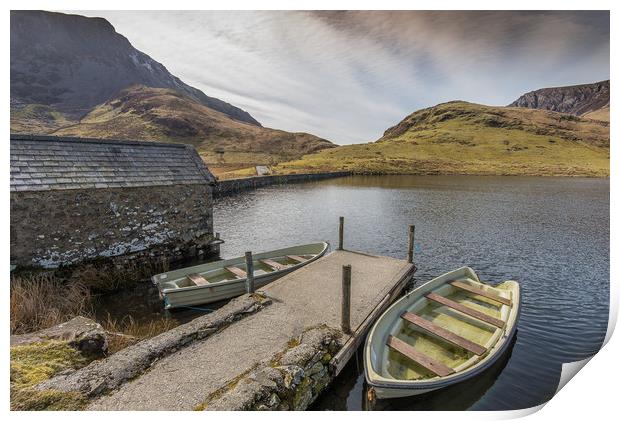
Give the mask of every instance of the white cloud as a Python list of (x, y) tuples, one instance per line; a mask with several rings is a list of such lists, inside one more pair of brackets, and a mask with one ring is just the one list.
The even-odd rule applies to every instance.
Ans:
[(105, 18), (137, 48), (164, 64), (172, 73), (206, 93), (245, 109), (266, 126), (292, 131), (306, 131), (342, 144), (373, 141), (380, 137), (384, 130), (417, 109), (448, 100), (459, 99), (504, 106), (523, 92), (541, 87), (598, 81), (609, 77), (609, 15), (605, 12), (355, 12), (314, 13), (310, 12), (210, 11), (94, 11), (77, 13)]

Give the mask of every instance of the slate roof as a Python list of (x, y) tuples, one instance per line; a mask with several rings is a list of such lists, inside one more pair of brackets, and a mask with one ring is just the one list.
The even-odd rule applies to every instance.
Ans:
[(18, 135), (11, 134), (10, 145), (10, 192), (103, 188), (162, 186), (192, 184), (215, 184), (215, 179), (194, 148), (190, 145), (140, 141), (135, 141)]

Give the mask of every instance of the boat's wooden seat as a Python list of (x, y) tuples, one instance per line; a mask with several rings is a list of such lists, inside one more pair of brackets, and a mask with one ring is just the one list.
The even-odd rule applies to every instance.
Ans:
[(408, 312), (404, 312), (401, 316), (401, 318), (413, 324), (418, 327), (431, 333), (447, 341), (448, 342), (458, 346), (479, 356), (484, 354), (487, 350), (486, 348), (458, 335), (431, 322), (415, 314)]
[(225, 269), (233, 274), (239, 279), (246, 278), (247, 276), (247, 272), (239, 268), (232, 266), (227, 266), (229, 267), (225, 267)]
[(454, 281), (449, 284), (455, 287), (472, 293), (478, 295), (485, 297), (489, 299), (500, 303), (511, 307), (511, 300), (505, 298), (491, 292), (486, 291), (480, 288), (463, 282), (458, 281)]
[(505, 322), (501, 320), (465, 306), (461, 304), (442, 296), (435, 293), (430, 293), (426, 295), (426, 299), (427, 298), (438, 303), (458, 311), (467, 315), (495, 326), (499, 328), (504, 328)]
[(435, 360), (419, 351), (407, 343), (391, 335), (390, 335), (387, 341), (387, 346), (391, 348), (425, 368), (438, 376), (443, 377), (456, 373), (453, 369), (440, 362)]
[(276, 270), (281, 270), (286, 268), (286, 266), (274, 261), (270, 259), (262, 259), (260, 261), (268, 266), (269, 266)]
[(306, 262), (307, 259), (304, 258), (296, 255), (287, 255), (286, 257), (292, 260), (297, 261), (297, 262), (302, 263)]
[(208, 285), (209, 283), (204, 277), (197, 273), (192, 273), (185, 276), (192, 281), (192, 282), (198, 286)]

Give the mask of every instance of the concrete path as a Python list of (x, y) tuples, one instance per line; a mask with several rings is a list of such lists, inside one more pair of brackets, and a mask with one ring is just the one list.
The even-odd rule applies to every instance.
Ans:
[(157, 362), (142, 376), (122, 386), (119, 390), (94, 402), (89, 408), (93, 410), (192, 410), (209, 395), (262, 361), (268, 360), (284, 349), (290, 339), (298, 336), (307, 328), (321, 324), (339, 328), (341, 301), (341, 267), (346, 264), (352, 264), (352, 276), (351, 327), (355, 330), (394, 286), (403, 280), (403, 275), (412, 265), (400, 260), (347, 251), (336, 251), (265, 287), (261, 291), (272, 299), (273, 303), (257, 313), (235, 323), (219, 333), (185, 348)]

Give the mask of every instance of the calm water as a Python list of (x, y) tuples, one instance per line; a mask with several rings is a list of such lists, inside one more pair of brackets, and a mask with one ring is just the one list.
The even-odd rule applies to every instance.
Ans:
[[(466, 265), (473, 267), (484, 281), (520, 280), (522, 287), (523, 306), (517, 337), (509, 354), (480, 378), (428, 396), (379, 402), (375, 409), (465, 409), (488, 410), (525, 408), (539, 404), (552, 397), (560, 377), (561, 363), (587, 358), (599, 349), (605, 336), (609, 303), (609, 181), (596, 179), (511, 177), (429, 176), (391, 176), (371, 177), (358, 176), (313, 183), (271, 187), (221, 199), (215, 207), (215, 228), (227, 242), (222, 247), (222, 257), (238, 256), (247, 250), (260, 251), (292, 244), (327, 240), (337, 245), (338, 216), (345, 216), (345, 247), (400, 258), (406, 257), (407, 225), (416, 224), (416, 283), (425, 282), (442, 273)], [(358, 367), (354, 359), (332, 387), (315, 405), (315, 409), (365, 409), (365, 387), (360, 357)]]
[[(226, 242), (222, 247), (222, 258), (235, 257), (248, 250), (256, 252), (296, 244), (327, 240), (337, 245), (338, 217), (345, 216), (345, 247), (405, 259), (408, 224), (416, 224), (416, 285), (425, 282), (447, 271), (466, 265), (473, 267), (484, 281), (520, 280), (522, 288), (522, 311), (516, 338), (510, 351), (482, 376), (444, 390), (414, 398), (380, 401), (373, 409), (480, 410), (518, 409), (537, 405), (552, 397), (559, 381), (562, 363), (587, 358), (599, 349), (605, 336), (609, 303), (609, 181), (596, 179), (513, 177), (429, 176), (392, 176), (370, 177), (357, 176), (312, 183), (269, 187), (221, 199), (216, 204), (214, 225)], [(353, 358), (343, 373), (315, 405), (313, 409), (368, 409), (364, 399), (366, 389), (361, 356)], [(136, 291), (103, 297), (101, 308), (118, 318), (128, 314), (138, 320), (150, 320), (162, 317), (162, 307), (154, 288), (146, 284)], [(174, 311), (171, 316), (182, 322), (202, 314), (196, 310)], [(217, 308), (220, 304), (203, 307)]]

